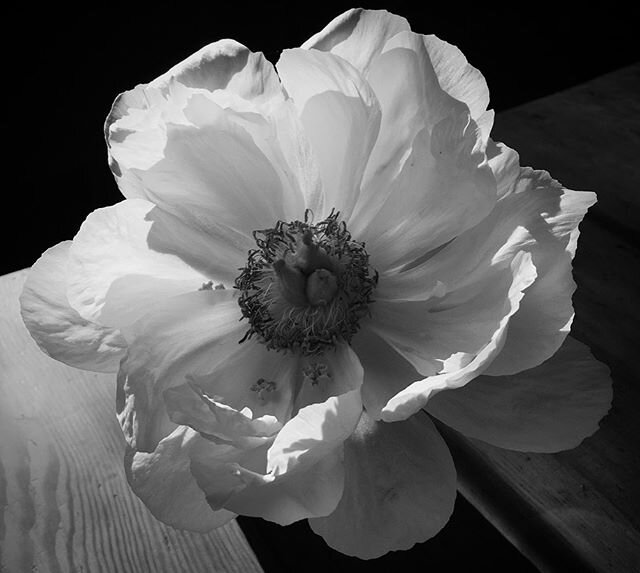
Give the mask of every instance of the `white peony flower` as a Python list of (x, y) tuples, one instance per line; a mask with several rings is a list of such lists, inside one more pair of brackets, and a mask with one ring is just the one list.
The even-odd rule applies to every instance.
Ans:
[(52, 357), (77, 367), (118, 374), (118, 416), (128, 444), (126, 463), (131, 487), (157, 518), (177, 528), (207, 532), (241, 513), (285, 524), (309, 517), (311, 527), (338, 551), (369, 559), (434, 536), (450, 518), (456, 493), (456, 474), (449, 452), (426, 411), (467, 436), (511, 449), (550, 452), (573, 447), (596, 430), (612, 399), (608, 374), (582, 344), (567, 338), (573, 317), (571, 264), (581, 221), (596, 195), (566, 190), (545, 172), (520, 167), (516, 152), (488, 138), (493, 118), (485, 79), (455, 47), (435, 37), (412, 33), (405, 19), (382, 11), (350, 10), (298, 48), (284, 51), (275, 69), (260, 55), (229, 39), (212, 43), (152, 82), (118, 96), (105, 125), (110, 164), (125, 201), (89, 214), (75, 238), (49, 249), (33, 267), (21, 299), (24, 320), (37, 343)]

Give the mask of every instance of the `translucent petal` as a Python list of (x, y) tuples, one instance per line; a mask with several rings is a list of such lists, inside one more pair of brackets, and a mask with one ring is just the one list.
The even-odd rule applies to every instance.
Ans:
[(47, 250), (31, 268), (20, 297), (21, 315), (31, 335), (41, 349), (51, 357), (74, 367), (100, 372), (117, 372), (120, 360), (126, 351), (126, 341), (117, 329), (103, 326), (87, 320), (71, 307), (67, 298), (67, 262), (71, 241), (65, 241)]
[(187, 374), (191, 376), (212, 371), (217, 364), (238, 350), (244, 328), (239, 324), (240, 312), (232, 290), (206, 290), (174, 297), (135, 323), (131, 329), (129, 350), (121, 365), (118, 375), (117, 404), (118, 417), (127, 440), (131, 446), (141, 451), (152, 452), (159, 441), (173, 431), (176, 425), (170, 421), (165, 410), (162, 393), (167, 388), (185, 383)]
[(480, 376), (462, 388), (439, 393), (430, 400), (427, 406), (428, 412), (468, 437), (480, 439), (499, 447), (521, 451), (542, 452), (555, 452), (576, 447), (584, 438), (598, 430), (598, 423), (610, 408), (612, 395), (611, 381), (607, 367), (593, 358), (587, 346), (568, 336), (563, 345), (554, 356), (535, 368), (511, 376)]
[[(328, 53), (311, 50), (295, 49), (284, 51), (277, 65), (283, 84), (296, 106), (316, 160), (323, 186), (325, 211), (335, 208), (341, 212), (343, 219), (347, 220), (357, 199), (363, 172), (378, 134), (380, 115), (378, 103), (369, 86), (355, 69), (345, 61)], [(326, 216), (328, 212), (314, 214), (319, 217)]]
[(227, 90), (241, 98), (261, 104), (283, 100), (284, 96), (273, 66), (260, 54), (251, 53), (247, 48), (232, 40), (222, 40), (204, 47), (147, 85), (142, 85), (121, 94), (116, 98), (105, 124), (105, 136), (109, 150), (110, 164), (121, 190), (126, 197), (142, 197), (143, 190), (139, 178), (116, 159), (118, 147), (135, 148), (126, 140), (133, 138), (144, 144), (154, 157), (162, 149), (165, 138), (161, 122), (154, 118), (155, 134), (147, 131), (149, 137), (139, 138), (144, 131), (135, 131), (124, 121), (128, 116), (137, 114), (147, 122), (167, 104), (166, 94), (176, 82), (188, 87), (210, 91)]
[(376, 422), (364, 414), (355, 433), (345, 444), (345, 480), (344, 493), (335, 511), (327, 517), (309, 520), (311, 528), (325, 539), (329, 546), (343, 553), (365, 559), (372, 559), (394, 550), (405, 550), (434, 536), (446, 524), (452, 513), (456, 494), (456, 472), (448, 449), (428, 417), (423, 414), (414, 416), (408, 420), (391, 424)]
[[(73, 241), (69, 252), (67, 288), (69, 302), (85, 319), (121, 329), (129, 325), (169, 297), (196, 290), (211, 278), (202, 272), (222, 270), (204, 261), (207, 245), (213, 252), (216, 246), (193, 230), (184, 227), (177, 218), (168, 216), (146, 200), (135, 199), (124, 201), (113, 206), (96, 210), (87, 217)], [(184, 261), (200, 263), (202, 270), (197, 270)]]
[(303, 48), (332, 52), (349, 62), (362, 73), (366, 74), (371, 63), (382, 50), (389, 39), (404, 30), (410, 30), (410, 26), (406, 19), (383, 10), (366, 10), (359, 8), (349, 10), (332, 20), (324, 29), (307, 40), (302, 46)]
[(483, 372), (503, 347), (510, 318), (517, 311), (525, 289), (535, 280), (536, 272), (531, 260), (531, 255), (523, 252), (516, 255), (510, 267), (514, 277), (505, 300), (506, 312), (502, 313), (502, 317), (491, 337), (482, 348), (473, 354), (455, 354), (445, 360), (441, 372), (415, 382), (393, 397), (382, 410), (382, 419), (391, 422), (405, 419), (426, 405), (431, 396), (444, 389), (461, 387)]
[(128, 479), (132, 489), (157, 519), (175, 528), (204, 533), (222, 525), (235, 517), (235, 513), (222, 509), (213, 511), (205, 498), (205, 494), (195, 481), (190, 469), (191, 460), (188, 454), (190, 443), (197, 435), (189, 428), (182, 426), (163, 439), (151, 453), (128, 450), (125, 459)]

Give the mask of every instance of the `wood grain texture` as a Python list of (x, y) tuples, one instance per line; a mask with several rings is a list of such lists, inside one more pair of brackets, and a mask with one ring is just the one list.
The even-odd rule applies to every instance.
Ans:
[(566, 91), (497, 115), (494, 136), (520, 151), (521, 164), (546, 169), (569, 188), (597, 191), (599, 202), (584, 219), (573, 273), (578, 286), (574, 299), (576, 317), (572, 331), (575, 337), (589, 345), (597, 358), (610, 366), (614, 385), (613, 407), (601, 424), (600, 430), (574, 450), (552, 455), (526, 454), (504, 451), (464, 437), (441, 426), (456, 459), (461, 492), (543, 571), (590, 571), (624, 573), (640, 571), (640, 362), (638, 358), (638, 332), (640, 328), (640, 251), (638, 240), (640, 213), (640, 100), (640, 65), (632, 66)]
[(44, 355), (30, 338), (19, 316), (18, 299), (27, 272), (21, 271), (0, 278), (0, 571), (8, 573), (102, 572), (107, 573), (258, 572), (262, 570), (235, 521), (206, 535), (177, 531), (158, 522), (128, 488), (123, 463), (124, 441), (115, 417), (115, 375), (96, 374), (70, 368)]

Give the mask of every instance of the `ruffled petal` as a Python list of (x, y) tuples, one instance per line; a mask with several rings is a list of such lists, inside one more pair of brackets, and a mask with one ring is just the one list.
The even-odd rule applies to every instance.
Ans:
[(241, 449), (253, 448), (263, 444), (281, 429), (282, 425), (275, 416), (269, 415), (254, 417), (253, 413), (250, 408), (246, 407), (239, 411), (234, 408), (216, 400), (205, 393), (195, 383), (191, 382), (164, 390), (164, 399), (168, 415), (171, 421), (179, 425), (187, 425), (217, 443), (225, 443)]
[[(396, 300), (429, 300), (451, 290), (463, 289), (511, 261), (518, 251), (530, 252), (537, 271), (537, 279), (527, 290), (517, 313), (512, 317), (503, 350), (486, 370), (486, 374), (497, 375), (511, 374), (534, 367), (550, 357), (559, 347), (569, 331), (573, 316), (571, 296), (575, 288), (571, 273), (571, 264), (578, 236), (578, 226), (588, 208), (596, 201), (593, 193), (572, 191), (564, 188), (545, 172), (517, 167), (517, 157), (510, 154), (508, 148), (501, 148), (506, 158), (496, 172), (502, 196), (489, 216), (477, 226), (461, 235), (420, 264), (398, 273), (382, 273), (376, 293), (379, 299)], [(513, 175), (514, 165), (519, 175)]]
[[(161, 158), (152, 165), (144, 165), (133, 169), (144, 186), (144, 197), (162, 208), (184, 219), (189, 225), (195, 224), (219, 236), (226, 228), (249, 239), (253, 230), (270, 227), (278, 220), (283, 218), (289, 201), (283, 190), (283, 183), (269, 158), (257, 144), (251, 132), (267, 131), (271, 129), (267, 121), (258, 114), (248, 115), (225, 109), (205, 94), (195, 94), (187, 100), (184, 112), (188, 124), (169, 123), (165, 125), (166, 139)], [(206, 124), (199, 123), (201, 117), (206, 117)]]
[[(512, 277), (507, 293), (502, 296), (503, 308), (497, 314), (500, 318), (491, 335), (481, 348), (471, 352), (458, 352), (445, 359), (440, 372), (415, 382), (394, 396), (382, 410), (382, 419), (389, 422), (403, 420), (426, 405), (431, 396), (444, 389), (461, 387), (483, 372), (503, 347), (510, 318), (517, 312), (524, 290), (532, 284), (536, 276), (536, 270), (529, 253), (522, 252), (515, 256), (510, 266)], [(491, 309), (492, 315), (496, 309)]]
[(363, 173), (370, 153), (376, 140), (380, 123), (380, 110), (374, 94), (358, 72), (347, 62), (329, 53), (299, 49), (284, 51), (277, 65), (284, 86), (294, 101), (317, 163), (323, 186), (323, 212), (314, 214), (319, 217), (326, 216), (333, 207), (347, 220), (357, 199)]
[(221, 455), (219, 446), (202, 443), (193, 456), (192, 468), (210, 503), (246, 515), (257, 516), (285, 525), (304, 518), (327, 515), (334, 510), (342, 494), (343, 481), (342, 444), (355, 428), (362, 411), (359, 391), (355, 390), (339, 396), (329, 398), (326, 402), (305, 407), (282, 428), (265, 455), (263, 447), (239, 455), (232, 452)]
[(99, 372), (117, 372), (120, 360), (126, 351), (126, 341), (117, 329), (103, 326), (87, 320), (71, 307), (67, 298), (67, 264), (71, 241), (65, 241), (47, 250), (32, 267), (23, 288), (20, 300), (22, 318), (31, 335), (43, 352), (55, 359), (74, 367)]
[(439, 393), (430, 400), (427, 406), (428, 412), (466, 436), (482, 440), (502, 448), (523, 451), (551, 453), (573, 448), (598, 429), (598, 423), (610, 408), (612, 396), (611, 380), (607, 366), (594, 359), (587, 346), (568, 336), (563, 345), (554, 356), (535, 368), (510, 376), (480, 376), (462, 388)]
[[(153, 204), (143, 200), (125, 200), (113, 206), (94, 211), (83, 223), (70, 248), (68, 264), (67, 294), (70, 305), (86, 319), (108, 326), (122, 328), (131, 324), (147, 312), (154, 309), (168, 297), (198, 289), (212, 277), (216, 281), (217, 276), (206, 276), (204, 272), (222, 270), (204, 260), (207, 246), (214, 252), (215, 244), (181, 224), (179, 220), (164, 213)], [(198, 264), (202, 270), (197, 270), (188, 263)]]
[[(511, 316), (517, 307), (511, 297), (520, 299), (525, 288), (530, 287), (535, 276), (535, 268), (523, 261), (522, 265), (515, 263), (513, 267), (497, 267), (486, 273), (481, 279), (453, 292), (424, 301), (377, 301), (373, 308), (371, 329), (375, 331), (402, 355), (424, 376), (431, 376), (443, 370), (448, 362), (468, 362), (488, 344), (506, 317)], [(522, 259), (531, 257), (523, 254)]]
[(366, 10), (359, 8), (349, 10), (334, 19), (321, 31), (310, 38), (303, 44), (301, 48), (328, 51), (339, 56), (348, 62), (365, 75), (371, 63), (380, 53), (389, 39), (402, 31), (410, 30), (410, 26), (406, 19), (383, 10)]
[(183, 425), (163, 439), (152, 452), (140, 452), (129, 449), (125, 457), (127, 476), (132, 489), (157, 519), (175, 528), (205, 533), (226, 523), (235, 517), (234, 513), (224, 509), (214, 511), (207, 502), (204, 493), (195, 480), (190, 469), (191, 460), (188, 454), (190, 443), (198, 434)]
[(489, 91), (486, 81), (481, 72), (470, 64), (462, 52), (455, 46), (444, 41), (433, 35), (423, 36), (424, 42), (441, 88), (454, 98), (465, 103), (468, 107), (472, 118), (478, 121), (485, 112), (489, 103)]
[(376, 422), (364, 414), (355, 433), (345, 444), (345, 484), (343, 496), (335, 511), (327, 517), (309, 520), (311, 528), (325, 539), (328, 545), (343, 553), (365, 559), (375, 558), (393, 550), (405, 550), (432, 537), (440, 531), (452, 515), (456, 493), (456, 472), (448, 449), (427, 415), (415, 416), (408, 420), (392, 424)]
[[(159, 111), (166, 103), (165, 97), (171, 86), (178, 82), (187, 87), (210, 91), (225, 90), (243, 99), (260, 104), (282, 101), (284, 97), (277, 75), (271, 64), (260, 54), (251, 53), (246, 47), (232, 40), (222, 40), (204, 47), (147, 85), (141, 85), (118, 96), (115, 101), (105, 123), (105, 137), (108, 145), (111, 168), (125, 197), (144, 197), (141, 182), (135, 173), (131, 172), (116, 159), (119, 147), (139, 148), (146, 143), (149, 150), (162, 150), (165, 137), (161, 125), (156, 122), (156, 137), (147, 138), (132, 130), (128, 124), (129, 116), (147, 117)], [(132, 146), (131, 138), (136, 140)]]
[(240, 312), (232, 290), (204, 290), (183, 295), (167, 300), (165, 304), (146, 315), (131, 327), (129, 350), (118, 372), (117, 407), (118, 417), (128, 443), (137, 450), (152, 452), (160, 440), (172, 432), (177, 426), (169, 420), (164, 405), (162, 392), (167, 388), (185, 383), (187, 374), (192, 376), (209, 372), (220, 362), (237, 351), (244, 328), (239, 322)]

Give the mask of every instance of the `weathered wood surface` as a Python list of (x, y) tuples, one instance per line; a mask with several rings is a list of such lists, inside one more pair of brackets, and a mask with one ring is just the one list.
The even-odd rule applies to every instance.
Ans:
[(583, 221), (574, 271), (576, 282), (574, 336), (590, 346), (596, 357), (610, 366), (614, 385), (613, 406), (598, 432), (574, 450), (552, 455), (522, 454), (504, 451), (444, 430), (456, 460), (461, 492), (543, 571), (606, 571), (619, 573), (640, 571), (640, 364), (638, 338), (640, 327), (640, 250), (639, 245), (640, 191), (640, 64), (614, 72), (585, 84), (497, 115), (493, 136), (520, 151), (521, 164), (545, 169), (569, 188), (596, 191), (600, 200)]
[(18, 298), (27, 272), (21, 271), (0, 278), (0, 571), (8, 573), (41, 573), (84, 572), (125, 573), (258, 572), (263, 571), (235, 521), (207, 535), (191, 534), (174, 530), (157, 522), (128, 488), (123, 465), (124, 441), (115, 417), (115, 375), (94, 374), (70, 368), (45, 356), (33, 343), (19, 317)]

